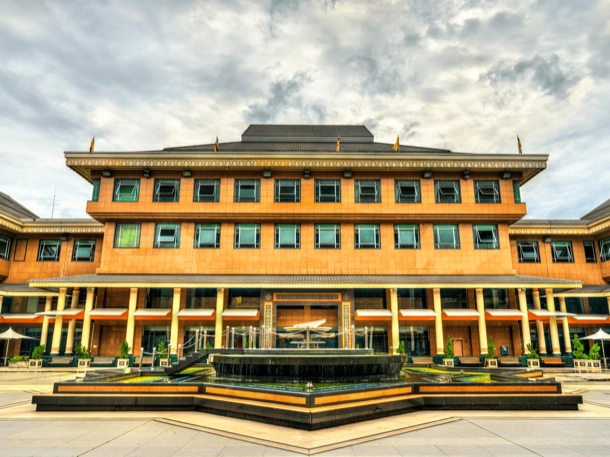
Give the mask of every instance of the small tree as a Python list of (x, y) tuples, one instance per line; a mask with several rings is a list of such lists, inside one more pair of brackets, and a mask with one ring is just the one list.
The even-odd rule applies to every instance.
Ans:
[(128, 359), (129, 357), (129, 352), (131, 349), (127, 341), (126, 340), (121, 344), (120, 349), (120, 358), (123, 359)]
[(91, 355), (90, 351), (79, 342), (76, 347), (75, 352), (78, 358), (83, 359), (90, 359)]
[(585, 352), (584, 350), (584, 346), (580, 340), (579, 339), (577, 335), (574, 335), (574, 337), (572, 341), (572, 350), (573, 358), (576, 359), (588, 359), (589, 357)]
[(164, 341), (160, 341), (157, 346), (157, 350), (160, 359), (165, 359), (169, 357), (169, 350), (168, 352)]
[(445, 349), (445, 358), (452, 359), (454, 358), (454, 347), (452, 341), (450, 337), (447, 338), (447, 343)]
[(208, 341), (206, 344), (206, 349), (211, 349), (212, 347), (211, 343)]
[(495, 357), (495, 348), (496, 348), (491, 337), (489, 337), (488, 342), (488, 348), (487, 355), (487, 359), (494, 359)]
[(527, 356), (528, 359), (538, 359), (539, 357), (539, 356), (531, 343), (528, 343), (527, 346), (529, 353)]
[(31, 359), (34, 360), (41, 360), (46, 348), (47, 347), (43, 344), (35, 347), (32, 352)]
[(400, 354), (405, 354), (405, 350), (404, 345), (405, 347), (404, 341), (401, 341), (399, 346), (397, 350), (397, 353)]
[(600, 358), (600, 346), (596, 343), (594, 343), (590, 350), (589, 354), (589, 358), (592, 360), (599, 360)]

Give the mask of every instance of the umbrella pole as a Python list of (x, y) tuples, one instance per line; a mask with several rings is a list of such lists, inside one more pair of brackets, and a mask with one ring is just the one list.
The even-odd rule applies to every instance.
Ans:
[(604, 366), (606, 370), (607, 368), (607, 363), (605, 354), (604, 341), (605, 340), (601, 340), (602, 349), (604, 361)]
[(10, 340), (8, 339), (6, 340), (6, 344), (5, 357), (4, 366), (7, 366), (8, 354), (8, 350), (10, 342)]

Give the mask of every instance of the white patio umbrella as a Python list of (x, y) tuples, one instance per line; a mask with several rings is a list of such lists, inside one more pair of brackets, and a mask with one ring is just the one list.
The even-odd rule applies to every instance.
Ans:
[(610, 334), (607, 333), (600, 328), (601, 329), (597, 332), (591, 335), (584, 337), (578, 339), (583, 340), (598, 340), (602, 341), (601, 346), (602, 346), (602, 350), (604, 361), (604, 365), (607, 370), (607, 364), (605, 355), (605, 351), (603, 341), (606, 340), (610, 340)]
[(16, 332), (10, 328), (4, 332), (0, 333), (0, 339), (7, 340), (6, 345), (5, 357), (5, 361), (4, 365), (6, 366), (8, 358), (8, 351), (10, 340), (15, 339), (30, 339), (35, 340), (36, 338), (26, 336)]

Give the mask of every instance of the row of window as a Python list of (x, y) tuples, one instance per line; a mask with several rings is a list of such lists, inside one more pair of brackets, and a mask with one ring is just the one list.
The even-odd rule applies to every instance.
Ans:
[[(550, 244), (553, 263), (574, 263), (574, 253), (571, 241), (551, 241)], [(541, 263), (539, 244), (537, 241), (518, 241), (517, 246), (519, 261), (521, 263)], [(597, 263), (597, 258), (594, 241), (583, 241), (583, 245), (586, 263)], [(610, 236), (599, 241), (600, 258), (602, 262), (610, 259)]]
[[(96, 244), (96, 240), (73, 240), (72, 261), (91, 262), (94, 260)], [(37, 258), (38, 261), (59, 261), (61, 251), (62, 241), (60, 240), (40, 240)]]
[[(274, 202), (301, 202), (301, 183), (299, 179), (275, 179)], [(181, 179), (155, 179), (153, 197), (153, 202), (179, 202)], [(355, 180), (355, 203), (381, 203), (381, 180)], [(218, 202), (220, 198), (220, 179), (195, 179), (193, 202)], [(234, 202), (260, 202), (260, 179), (236, 179), (234, 183)], [(395, 180), (395, 203), (421, 203), (421, 184), (419, 180)], [(341, 180), (315, 180), (314, 201), (321, 203), (325, 202), (336, 203), (341, 202)], [(114, 184), (113, 201), (122, 202), (139, 202), (140, 180), (117, 178)], [(435, 199), (437, 203), (461, 203), (461, 188), (459, 180), (435, 180)], [(497, 180), (474, 180), (475, 203), (501, 203), (500, 186)], [(517, 203), (521, 203), (519, 181), (513, 181), (514, 198)], [(93, 201), (98, 201), (100, 180), (94, 180)]]

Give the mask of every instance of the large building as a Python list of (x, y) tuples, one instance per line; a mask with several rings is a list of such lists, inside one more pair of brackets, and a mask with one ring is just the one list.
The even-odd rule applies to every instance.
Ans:
[[(542, 354), (569, 354), (571, 335), (585, 336), (600, 327), (609, 327), (610, 263), (610, 200), (578, 220), (524, 220), (526, 205), (521, 200), (519, 188), (547, 167), (547, 155), (457, 153), (447, 150), (378, 143), (365, 126), (250, 125), (237, 142), (133, 152), (65, 152), (67, 166), (93, 185), (92, 197), (85, 208), (92, 219), (42, 219), (4, 194), (0, 194), (0, 296), (2, 303), (0, 325), (42, 340), (50, 354), (72, 354), (78, 341), (94, 355), (118, 355), (121, 343), (127, 339), (134, 355), (150, 351), (162, 340), (170, 343), (174, 354), (180, 344), (192, 349), (194, 333), (203, 334), (214, 347), (249, 345), (250, 326), (257, 332), (256, 346), (287, 347), (296, 345), (287, 329), (298, 323), (324, 319), (329, 330), (322, 343), (327, 347), (370, 346), (381, 352), (395, 352), (402, 340), (411, 355), (440, 355), (449, 337), (458, 355), (486, 354), (489, 336), (506, 355), (523, 355), (531, 341)], [(34, 343), (11, 344), (14, 353), (28, 354)]]

